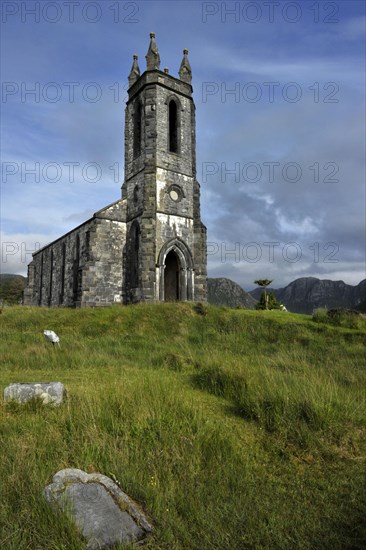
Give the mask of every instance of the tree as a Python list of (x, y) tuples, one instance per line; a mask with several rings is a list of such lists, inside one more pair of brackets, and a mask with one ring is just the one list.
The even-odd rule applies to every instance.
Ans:
[(272, 310), (275, 309), (281, 309), (281, 305), (278, 301), (276, 297), (272, 291), (271, 293), (269, 293), (267, 301), (268, 303), (268, 309)]
[(264, 290), (259, 301), (256, 305), (256, 309), (259, 310), (266, 310), (281, 309), (281, 305), (278, 301), (273, 293), (271, 292), (265, 296)]
[(22, 296), (23, 291), (26, 284), (26, 278), (22, 276), (18, 275), (6, 274), (0, 274), (0, 301), (9, 304), (17, 304), (21, 302)]
[(268, 302), (266, 290), (266, 287), (270, 285), (273, 281), (268, 279), (261, 279), (259, 280), (255, 280), (254, 283), (263, 288), (264, 288), (263, 295), (264, 293), (264, 303), (265, 307), (263, 308), (261, 307), (257, 309), (268, 309)]

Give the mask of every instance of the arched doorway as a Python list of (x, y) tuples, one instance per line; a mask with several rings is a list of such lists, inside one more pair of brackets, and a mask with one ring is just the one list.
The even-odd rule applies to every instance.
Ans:
[(167, 255), (165, 259), (164, 280), (164, 293), (165, 301), (176, 301), (180, 300), (180, 266), (178, 257), (172, 249)]
[(194, 268), (192, 255), (189, 248), (184, 241), (179, 238), (175, 238), (166, 242), (161, 249), (156, 267), (157, 271), (158, 290), (156, 298), (160, 301), (190, 301), (194, 299)]

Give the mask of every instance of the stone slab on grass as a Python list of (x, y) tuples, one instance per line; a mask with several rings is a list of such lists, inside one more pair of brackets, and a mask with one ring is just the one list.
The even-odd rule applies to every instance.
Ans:
[(65, 389), (63, 384), (59, 382), (51, 382), (47, 383), (15, 383), (8, 386), (4, 389), (4, 401), (15, 401), (19, 403), (25, 403), (36, 398), (40, 398), (43, 404), (51, 404), (56, 406), (61, 404), (64, 396)]
[(47, 501), (56, 509), (68, 513), (87, 541), (87, 550), (93, 550), (110, 548), (118, 544), (128, 545), (143, 540), (153, 529), (144, 515), (129, 497), (123, 493), (116, 483), (106, 476), (98, 473), (88, 474), (80, 469), (63, 469), (53, 476), (52, 483), (45, 487), (44, 494)]

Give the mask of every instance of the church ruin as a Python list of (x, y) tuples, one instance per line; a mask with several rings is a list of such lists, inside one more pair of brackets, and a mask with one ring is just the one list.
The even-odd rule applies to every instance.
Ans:
[(24, 305), (81, 307), (110, 305), (114, 303), (124, 303), (174, 301), (205, 301), (207, 292), (206, 247), (206, 229), (200, 218), (200, 186), (196, 179), (195, 107), (192, 95), (192, 74), (187, 50), (184, 51), (178, 79), (168, 73), (168, 69), (160, 70), (160, 59), (154, 33), (150, 33), (149, 48), (146, 57), (146, 71), (141, 75), (136, 54), (129, 77), (128, 98), (125, 113), (125, 178), (122, 187), (122, 198), (95, 213), (92, 218), (35, 253), (28, 267), (28, 283), (24, 293)]

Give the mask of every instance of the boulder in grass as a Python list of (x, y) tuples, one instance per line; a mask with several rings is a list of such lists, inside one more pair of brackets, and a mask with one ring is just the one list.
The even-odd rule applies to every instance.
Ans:
[(76, 525), (86, 540), (88, 550), (96, 550), (114, 547), (115, 545), (122, 544), (126, 546), (143, 540), (153, 529), (142, 512), (132, 500), (120, 489), (116, 483), (106, 476), (98, 473), (88, 474), (80, 469), (64, 469), (54, 475), (51, 483), (44, 490), (45, 499), (54, 509), (68, 514), (70, 518)]
[(63, 384), (59, 382), (50, 382), (48, 383), (15, 383), (8, 386), (4, 389), (4, 401), (14, 401), (23, 404), (36, 398), (39, 398), (43, 404), (50, 404), (56, 406), (60, 405), (63, 400), (65, 389)]

